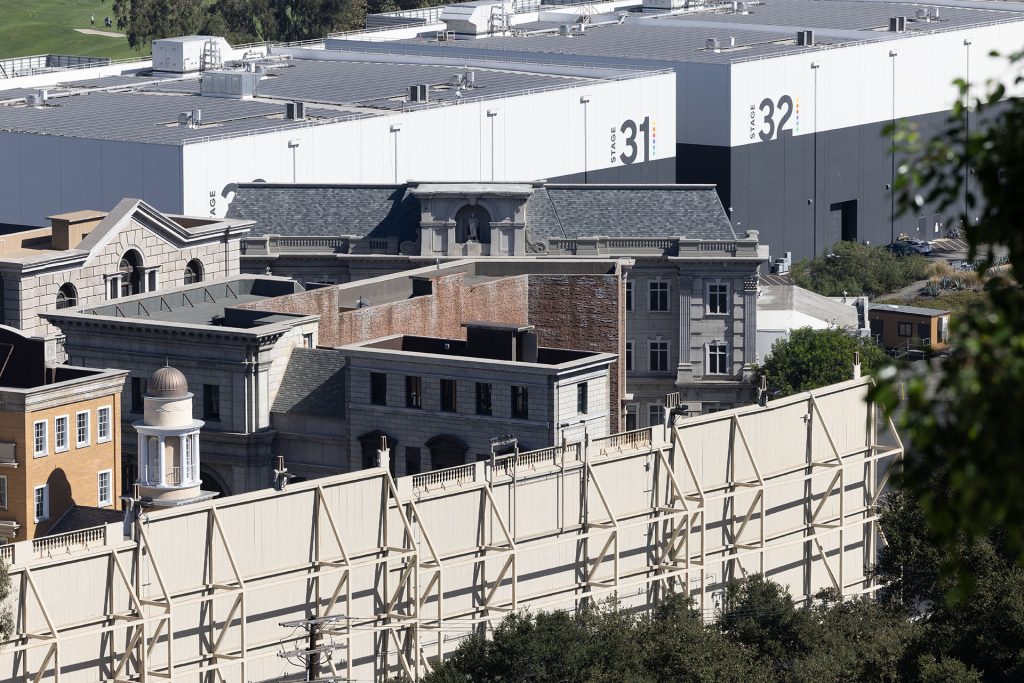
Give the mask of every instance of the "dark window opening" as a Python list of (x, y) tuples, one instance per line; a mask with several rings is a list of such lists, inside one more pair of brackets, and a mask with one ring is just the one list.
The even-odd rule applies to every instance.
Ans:
[(372, 372), (370, 375), (371, 403), (375, 405), (387, 405), (387, 375), (384, 373), (378, 373)]
[(577, 412), (580, 414), (584, 414), (588, 412), (588, 384), (585, 382), (577, 384)]
[(907, 338), (912, 337), (912, 324), (908, 322), (898, 322), (898, 336)]
[(406, 384), (406, 407), (418, 409), (422, 407), (422, 378), (414, 376), (406, 376), (405, 380)]
[(454, 436), (441, 435), (433, 438), (426, 443), (431, 455), (431, 469), (440, 469), (465, 464), (467, 448), (466, 444)]
[(143, 390), (143, 379), (138, 377), (131, 377), (131, 407), (130, 409), (132, 413), (142, 413), (144, 409)]
[(406, 468), (405, 475), (413, 475), (421, 473), (421, 452), (419, 447), (405, 447)]
[(518, 419), (528, 419), (528, 391), (526, 387), (522, 386), (511, 386), (512, 412), (512, 417)]
[(184, 284), (188, 285), (204, 281), (204, 268), (201, 262), (197, 259), (192, 259), (186, 265), (184, 273)]
[(139, 253), (134, 250), (130, 250), (121, 257), (118, 269), (121, 274), (120, 283), (121, 290), (119, 295), (122, 297), (129, 296), (143, 292), (143, 279), (144, 275), (142, 259)]
[(447, 379), (440, 380), (440, 410), (446, 412), (457, 412), (457, 386), (455, 380)]
[(491, 389), (491, 385), (486, 383), (476, 383), (476, 414), (481, 415), (492, 415)]
[(220, 421), (220, 410), (219, 387), (218, 385), (203, 384), (203, 419), (207, 420)]
[(66, 283), (60, 287), (57, 294), (56, 301), (56, 306), (57, 310), (75, 307), (78, 303), (78, 294), (76, 288), (70, 283)]

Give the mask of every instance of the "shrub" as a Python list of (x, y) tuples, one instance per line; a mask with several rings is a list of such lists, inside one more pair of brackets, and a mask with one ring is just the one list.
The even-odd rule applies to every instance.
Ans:
[(792, 276), (797, 285), (827, 296), (841, 296), (845, 293), (851, 296), (865, 295), (873, 297), (893, 291), (928, 277), (930, 265), (926, 258), (918, 254), (899, 256), (880, 246), (863, 245), (855, 242), (838, 242), (832, 248), (829, 254), (798, 262), (792, 269)]

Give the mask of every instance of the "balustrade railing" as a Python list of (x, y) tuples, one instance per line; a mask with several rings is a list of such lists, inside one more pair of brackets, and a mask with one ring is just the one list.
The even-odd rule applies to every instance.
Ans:
[(652, 444), (652, 431), (651, 427), (647, 427), (595, 439), (591, 443), (593, 448), (602, 455), (611, 452), (622, 452), (647, 448)]
[(412, 483), (414, 489), (428, 490), (439, 488), (445, 488), (475, 481), (476, 464), (467, 464), (433, 471), (414, 476)]
[(105, 544), (106, 540), (106, 526), (99, 526), (52, 536), (47, 536), (32, 540), (33, 551), (40, 557), (45, 557)]

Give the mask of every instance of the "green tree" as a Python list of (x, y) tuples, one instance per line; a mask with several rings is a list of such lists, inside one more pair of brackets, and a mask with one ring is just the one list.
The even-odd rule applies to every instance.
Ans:
[(205, 20), (205, 0), (115, 0), (111, 6), (118, 28), (125, 30), (130, 46), (139, 49), (156, 39), (198, 33)]
[(842, 241), (834, 244), (828, 254), (801, 261), (793, 266), (791, 273), (797, 285), (826, 296), (863, 295), (874, 297), (891, 292), (927, 277), (929, 265), (926, 258), (917, 254), (898, 256), (882, 246), (865, 245), (856, 242)]
[(969, 102), (967, 83), (960, 82), (961, 95), (943, 135), (926, 141), (912, 125), (899, 126), (894, 133), (897, 147), (911, 159), (900, 166), (895, 188), (906, 211), (929, 202), (965, 225), (971, 258), (981, 258), (983, 273), (994, 260), (994, 248), (1001, 245), (1008, 254), (1010, 269), (987, 282), (988, 302), (961, 315), (953, 327), (958, 348), (937, 364), (935, 373), (919, 373), (905, 380), (906, 401), (900, 401), (899, 379), (893, 371), (872, 396), (892, 411), (902, 408), (902, 426), (908, 437), (908, 451), (902, 481), (922, 507), (926, 517), (929, 542), (943, 548), (944, 571), (956, 574), (960, 591), (969, 590), (974, 569), (964, 563), (964, 554), (957, 551), (962, 543), (987, 537), (995, 527), (1001, 528), (1003, 541), (1019, 561), (1024, 557), (1024, 421), (1020, 418), (1024, 401), (1024, 292), (1020, 286), (1024, 256), (1024, 195), (1024, 99), (1003, 100), (1005, 89), (996, 83), (984, 88), (985, 94)]
[(11, 636), (14, 631), (14, 619), (8, 601), (11, 591), (11, 583), (7, 564), (0, 558), (0, 642), (4, 642)]
[(864, 374), (874, 373), (888, 362), (886, 354), (869, 339), (854, 336), (844, 330), (838, 329), (817, 330), (809, 328), (798, 328), (790, 333), (789, 338), (776, 340), (763, 366), (769, 388), (780, 391), (784, 396), (851, 379), (854, 353), (859, 351)]

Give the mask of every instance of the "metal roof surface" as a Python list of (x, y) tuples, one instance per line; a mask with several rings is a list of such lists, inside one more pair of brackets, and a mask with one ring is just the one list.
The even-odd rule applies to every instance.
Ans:
[[(249, 100), (199, 96), (200, 80), (194, 77), (153, 82), (148, 77), (116, 76), (69, 83), (72, 93), (49, 98), (46, 107), (28, 107), (21, 103), (0, 105), (0, 130), (64, 136), (147, 142), (178, 145), (212, 136), (240, 134), (282, 127), (304, 127), (338, 120), (371, 116), (391, 110), (437, 106), (462, 99), (504, 96), (532, 90), (562, 87), (595, 79), (582, 71), (578, 76), (518, 71), (513, 67), (496, 69), (475, 69), (475, 87), (464, 91), (451, 84), (453, 78), (469, 70), (458, 66), (358, 61), (292, 59), (268, 70), (268, 76), (259, 82), (258, 96)], [(406, 104), (409, 85), (426, 84), (432, 86), (429, 104)], [(307, 102), (306, 121), (284, 120), (285, 101)], [(201, 109), (203, 125), (198, 128), (177, 125), (178, 113)], [(21, 99), (35, 90), (14, 94)], [(5, 91), (0, 91), (0, 101), (7, 99)]]
[[(411, 46), (431, 45), (435, 50), (444, 44), (446, 53), (497, 51), (516, 53), (526, 61), (536, 61), (538, 54), (628, 60), (649, 65), (665, 62), (729, 63), (758, 58), (824, 49), (838, 45), (905, 38), (920, 34), (995, 23), (1024, 20), (1024, 7), (1021, 3), (964, 1), (939, 2), (939, 21), (916, 21), (916, 10), (937, 5), (869, 0), (768, 0), (753, 6), (747, 14), (733, 13), (727, 5), (712, 11), (699, 11), (680, 14), (630, 13), (624, 23), (590, 25), (582, 35), (562, 36), (555, 34), (483, 37), (439, 44), (432, 40), (411, 39), (390, 43), (384, 50), (399, 47), (409, 54)], [(348, 40), (329, 41), (329, 47), (371, 51), (382, 49), (371, 44)], [(896, 16), (907, 16), (907, 32), (893, 34), (887, 30), (889, 19)], [(796, 31), (805, 29), (815, 31), (815, 46), (796, 45)], [(706, 40), (717, 37), (724, 48), (717, 52), (706, 48)], [(729, 37), (735, 38), (736, 48), (727, 48)]]

